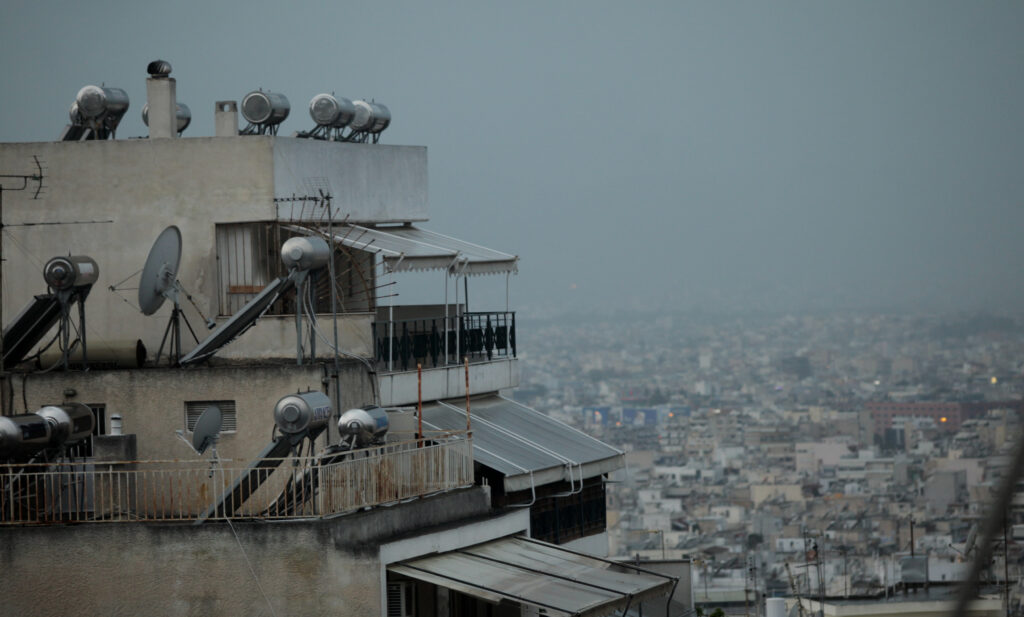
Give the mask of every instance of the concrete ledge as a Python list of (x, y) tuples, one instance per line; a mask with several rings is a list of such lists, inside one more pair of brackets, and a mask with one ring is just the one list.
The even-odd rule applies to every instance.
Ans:
[(478, 519), (489, 512), (489, 496), (486, 488), (474, 487), (331, 519), (275, 522), (234, 522), (234, 532), (227, 523), (187, 524), (92, 523), (73, 526), (9, 527), (0, 532), (0, 569), (10, 574), (0, 578), (3, 613), (28, 617), (59, 615), (164, 615), (168, 616), (268, 614), (264, 592), (278, 615), (383, 615), (380, 546), (389, 538), (436, 526), (458, 527), (461, 521)]
[[(470, 364), (470, 395), (488, 393), (513, 388), (519, 385), (519, 369), (518, 362), (514, 357), (492, 361)], [(465, 370), (463, 366), (423, 369), (422, 397), (424, 401), (439, 400), (465, 396), (466, 392), (465, 377)], [(417, 403), (417, 372), (413, 370), (379, 375), (381, 406), (399, 406)]]

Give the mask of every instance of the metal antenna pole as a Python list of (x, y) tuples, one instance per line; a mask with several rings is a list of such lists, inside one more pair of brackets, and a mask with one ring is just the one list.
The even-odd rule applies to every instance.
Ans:
[[(333, 355), (335, 400), (340, 412), (341, 406), (340, 379), (340, 355), (338, 335), (337, 297), (335, 267), (335, 242), (333, 228), (334, 219), (331, 196), (321, 193), (321, 197), (326, 202), (328, 213), (328, 233), (330, 245), (330, 259), (328, 263), (330, 280), (331, 306), (333, 329), (333, 337), (334, 351)], [(375, 390), (371, 382), (371, 391)], [(369, 379), (375, 378), (371, 374)]]
[[(4, 229), (3, 218), (3, 194), (6, 187), (0, 182), (0, 415), (7, 415), (7, 400), (8, 376), (4, 360), (3, 319), (3, 238)], [(8, 178), (21, 181), (20, 187), (14, 188), (6, 188), (6, 190), (19, 191), (27, 190), (30, 179), (37, 184), (32, 200), (37, 199), (44, 188), (42, 182), (44, 178), (42, 171), (42, 165), (37, 155), (32, 157), (36, 166), (36, 174), (0, 174), (0, 179)]]

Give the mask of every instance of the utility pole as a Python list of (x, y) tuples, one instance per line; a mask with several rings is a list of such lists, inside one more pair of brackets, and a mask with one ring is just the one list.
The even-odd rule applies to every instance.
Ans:
[(849, 598), (849, 580), (847, 562), (847, 553), (848, 549), (845, 545), (842, 550), (843, 559), (844, 577), (844, 597)]
[[(7, 392), (10, 387), (4, 361), (3, 320), (3, 235), (4, 231), (3, 216), (3, 191), (23, 191), (28, 190), (30, 181), (35, 183), (35, 189), (32, 199), (37, 199), (44, 188), (42, 182), (44, 178), (42, 165), (37, 155), (33, 157), (36, 168), (36, 173), (30, 174), (0, 174), (0, 415), (8, 415), (7, 402), (8, 396)], [(15, 187), (6, 187), (2, 181), (6, 179), (14, 180)]]
[(914, 534), (914, 520), (912, 516), (909, 521), (910, 535), (910, 544), (911, 558), (915, 557)]
[(1010, 589), (1008, 575), (1008, 538), (1007, 529), (1009, 525), (1009, 512), (1008, 510), (1004, 516), (1003, 526), (1004, 554), (1004, 583), (1005, 605), (1006, 617), (1010, 617)]

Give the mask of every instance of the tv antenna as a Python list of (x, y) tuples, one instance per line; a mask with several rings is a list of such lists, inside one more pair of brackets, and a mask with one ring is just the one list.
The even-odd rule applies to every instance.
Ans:
[(144, 315), (153, 315), (168, 299), (172, 301), (173, 308), (159, 348), (154, 363), (158, 365), (164, 348), (167, 344), (169, 362), (172, 367), (177, 364), (181, 355), (181, 321), (183, 320), (195, 339), (199, 340), (180, 307), (180, 299), (183, 289), (177, 278), (181, 254), (181, 234), (178, 228), (172, 225), (163, 230), (154, 243), (150, 251), (141, 274), (138, 291), (139, 308)]
[[(5, 191), (20, 191), (33, 190), (32, 200), (38, 199), (44, 188), (43, 182), (44, 178), (43, 167), (39, 157), (34, 155), (33, 159), (36, 169), (35, 173), (25, 174), (0, 174), (0, 328), (2, 328), (3, 321), (2, 304), (2, 293), (3, 285), (2, 270), (3, 248), (2, 240), (3, 236), (3, 195)], [(0, 397), (0, 414), (7, 415), (7, 397)], [(1, 361), (0, 364), (0, 384), (7, 380), (6, 372)], [(0, 332), (0, 358), (3, 354), (3, 336)], [(13, 181), (13, 186), (4, 186), (7, 180)]]

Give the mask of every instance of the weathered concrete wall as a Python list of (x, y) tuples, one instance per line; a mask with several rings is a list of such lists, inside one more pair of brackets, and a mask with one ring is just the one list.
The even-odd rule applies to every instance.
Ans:
[[(219, 313), (216, 224), (267, 221), (279, 218), (275, 197), (313, 194), (329, 185), (338, 218), (364, 222), (424, 220), (427, 216), (427, 149), (419, 147), (348, 144), (266, 136), (0, 144), (0, 168), (7, 173), (36, 173), (32, 155), (38, 155), (45, 165), (45, 191), (34, 201), (31, 192), (5, 190), (3, 215), (9, 237), (3, 246), (4, 269), (3, 322), (7, 323), (34, 295), (47, 291), (40, 269), (47, 260), (57, 255), (82, 254), (95, 258), (101, 273), (86, 303), (90, 345), (101, 346), (108, 340), (141, 338), (150, 350), (158, 349), (172, 306), (167, 302), (154, 316), (143, 316), (137, 309), (138, 270), (142, 268), (152, 244), (165, 227), (176, 224), (181, 231), (183, 248), (178, 277), (204, 315), (213, 317)], [(355, 332), (361, 321), (342, 333), (342, 347), (361, 348), (369, 340), (369, 330)], [(236, 356), (268, 349), (267, 342), (243, 337), (227, 352)], [(294, 331), (272, 328), (263, 334), (285, 337), (269, 346), (272, 351), (294, 349)], [(184, 297), (180, 305), (193, 327), (203, 332), (203, 319)], [(302, 216), (289, 210), (281, 213), (281, 220), (322, 220), (322, 216)], [(68, 223), (85, 221), (113, 221), (40, 226), (19, 226), (31, 223)], [(181, 337), (186, 352), (194, 346), (187, 332)], [(117, 284), (121, 292), (108, 289)]]
[[(17, 375), (13, 377), (16, 391), (15, 411), (19, 413), (32, 412), (44, 405), (69, 401), (106, 405), (107, 433), (111, 414), (121, 414), (125, 433), (137, 434), (139, 458), (149, 460), (190, 458), (195, 455), (175, 436), (175, 431), (186, 428), (185, 401), (235, 400), (237, 412), (237, 432), (222, 434), (218, 447), (221, 458), (249, 460), (268, 444), (273, 426), (273, 406), (282, 396), (299, 391), (320, 390), (334, 396), (333, 382), (325, 381), (333, 367), (320, 364), (307, 364), (302, 366), (288, 365), (202, 367), (195, 369), (152, 368), (148, 369)], [(340, 378), (342, 401), (336, 408), (342, 410), (373, 402), (371, 382), (363, 364), (348, 360), (343, 362)], [(332, 427), (329, 439), (336, 442), (336, 428)], [(69, 389), (75, 390), (75, 396), (66, 398), (64, 392)], [(324, 445), (326, 437), (321, 437), (317, 445)]]
[[(333, 196), (333, 213), (336, 219), (354, 222), (402, 222), (427, 220), (428, 213), (427, 151), (425, 147), (341, 143), (289, 138), (274, 138), (274, 174), (275, 196), (282, 198), (315, 195), (319, 189)], [(326, 213), (311, 204), (283, 202), (277, 207), (281, 220), (310, 220), (319, 222), (326, 220)]]
[(487, 514), (489, 498), (484, 488), (473, 488), (327, 521), (274, 523), (234, 523), (238, 542), (227, 524), (183, 525), (130, 524), (88, 524), (76, 526), (7, 528), (0, 535), (0, 613), (25, 617), (71, 615), (202, 617), (225, 615), (265, 615), (271, 613), (260, 589), (267, 595), (277, 615), (382, 615), (379, 545), (392, 538)]
[[(470, 395), (494, 392), (519, 386), (519, 370), (518, 361), (513, 358), (470, 364), (469, 387)], [(439, 400), (464, 396), (466, 392), (465, 366), (453, 366), (427, 369), (422, 370), (422, 399), (426, 401)], [(414, 370), (380, 375), (381, 406), (397, 406), (417, 403), (418, 374)]]
[[(207, 316), (215, 313), (217, 274), (215, 247), (215, 223), (273, 220), (272, 140), (264, 137), (213, 138), (0, 144), (0, 167), (12, 173), (32, 172), (32, 155), (38, 155), (45, 164), (45, 192), (35, 201), (28, 192), (4, 192), (4, 223), (9, 224), (112, 220), (112, 223), (5, 228), (10, 235), (4, 243), (4, 288), (3, 307), (5, 324), (33, 295), (45, 292), (41, 264), (56, 255), (83, 254), (93, 257), (100, 267), (100, 277), (86, 303), (89, 337), (95, 346), (109, 339), (141, 338), (149, 349), (157, 350), (171, 309), (168, 302), (155, 316), (146, 317), (137, 310), (137, 277), (129, 278), (142, 267), (154, 240), (167, 225), (179, 226), (184, 246), (178, 277)], [(202, 329), (202, 320), (184, 297), (181, 305), (193, 326)], [(107, 288), (128, 279), (119, 295)], [(183, 344), (190, 349), (188, 333), (183, 334)]]
[[(295, 358), (296, 346), (295, 315), (267, 315), (262, 318), (241, 337), (222, 349), (216, 357), (222, 359), (250, 359)], [(338, 337), (340, 349), (345, 353), (371, 359), (374, 355), (372, 330), (373, 313), (346, 313), (338, 315)], [(333, 345), (333, 326), (331, 314), (320, 314), (318, 318), (320, 331)], [(319, 337), (316, 342), (317, 358), (324, 359), (333, 358), (333, 350)], [(308, 332), (308, 321), (303, 317), (303, 331)], [(305, 343), (306, 357), (309, 355), (308, 338)], [(217, 319), (218, 324), (227, 321), (226, 317)]]

